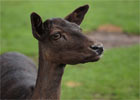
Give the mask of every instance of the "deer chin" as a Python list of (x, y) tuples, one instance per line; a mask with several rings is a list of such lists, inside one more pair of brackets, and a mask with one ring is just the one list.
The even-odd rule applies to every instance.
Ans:
[(91, 56), (87, 57), (82, 61), (79, 63), (86, 63), (91, 62), (95, 62), (99, 60), (101, 60), (99, 59), (103, 56), (102, 55), (98, 55), (96, 56)]
[(90, 48), (87, 49), (90, 50), (91, 54), (90, 56), (86, 57), (84, 62), (86, 63), (87, 62), (95, 62), (99, 60), (100, 60), (101, 56), (102, 58), (103, 52), (104, 51), (99, 52), (94, 50)]
[(101, 55), (97, 55), (99, 56), (94, 57), (93, 62), (96, 61), (101, 60), (99, 59), (103, 56)]

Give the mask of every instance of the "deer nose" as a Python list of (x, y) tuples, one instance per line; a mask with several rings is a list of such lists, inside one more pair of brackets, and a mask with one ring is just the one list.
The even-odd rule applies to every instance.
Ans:
[(102, 54), (104, 50), (102, 45), (91, 45), (90, 48), (96, 52), (96, 54), (97, 52), (99, 56), (100, 55)]

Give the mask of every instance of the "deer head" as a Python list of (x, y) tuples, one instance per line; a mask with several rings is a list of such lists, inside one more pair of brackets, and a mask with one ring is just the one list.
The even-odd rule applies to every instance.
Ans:
[(98, 44), (88, 38), (82, 33), (82, 29), (79, 26), (84, 18), (85, 15), (88, 10), (89, 6), (87, 5), (85, 5), (78, 8), (71, 13), (63, 19), (64, 18), (57, 18), (47, 19), (47, 20), (43, 22), (41, 18), (38, 14), (34, 13), (31, 14), (31, 18), (32, 30), (33, 35), (39, 42), (39, 44), (42, 50), (43, 54), (46, 58), (48, 60), (52, 62), (63, 64), (76, 64), (80, 63), (93, 62), (99, 60), (101, 55), (103, 51), (103, 46), (100, 44)]

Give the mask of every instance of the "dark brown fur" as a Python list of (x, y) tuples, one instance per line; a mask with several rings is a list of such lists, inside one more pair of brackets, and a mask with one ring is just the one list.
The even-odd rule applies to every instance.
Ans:
[(0, 85), (1, 83), (0, 90), (0, 99), (24, 99), (31, 95), (33, 89), (35, 84), (37, 72), (35, 66), (35, 65), (32, 61), (32, 60), (25, 56), (21, 54), (13, 52), (8, 52), (10, 53), (6, 53), (0, 56)]
[[(1, 66), (1, 85), (2, 83), (1, 92), (1, 99), (55, 99), (60, 100), (60, 93), (61, 81), (64, 70), (66, 64), (76, 64), (80, 63), (93, 62), (99, 60), (101, 55), (103, 51), (103, 47), (99, 44), (98, 45), (93, 42), (95, 41), (92, 41), (82, 34), (82, 31), (79, 25), (80, 25), (85, 15), (88, 10), (89, 6), (85, 5), (78, 8), (66, 17), (64, 19), (60, 18), (47, 19), (44, 23), (41, 18), (38, 14), (34, 13), (31, 14), (31, 20), (33, 36), (38, 40), (39, 46), (39, 65), (38, 74), (36, 77), (35, 65), (26, 57), (20, 54), (16, 53), (7, 53), (0, 56)], [(6, 81), (7, 78), (10, 81)], [(35, 83), (35, 79), (36, 81), (36, 86)], [(19, 59), (14, 59), (17, 58)], [(11, 70), (14, 69), (16, 70)], [(36, 79), (37, 76), (37, 81)]]

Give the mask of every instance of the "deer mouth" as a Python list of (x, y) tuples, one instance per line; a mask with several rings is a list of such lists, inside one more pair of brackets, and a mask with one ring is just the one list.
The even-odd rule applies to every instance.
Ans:
[(102, 56), (103, 55), (96, 55), (96, 56), (92, 54), (92, 55), (84, 58), (80, 63), (95, 62), (98, 61), (98, 59), (99, 61)]
[(99, 60), (102, 56), (103, 55), (96, 55), (98, 56), (93, 55), (95, 56), (90, 56), (85, 58), (84, 62), (95, 62)]
[(95, 62), (99, 60), (100, 60), (100, 59), (102, 56), (104, 50), (102, 49), (98, 50), (94, 50), (91, 48), (89, 48), (91, 55), (87, 57), (85, 57), (84, 61), (80, 63), (93, 62)]
[(94, 61), (98, 61), (102, 56), (103, 55), (99, 55), (95, 57), (94, 56)]

